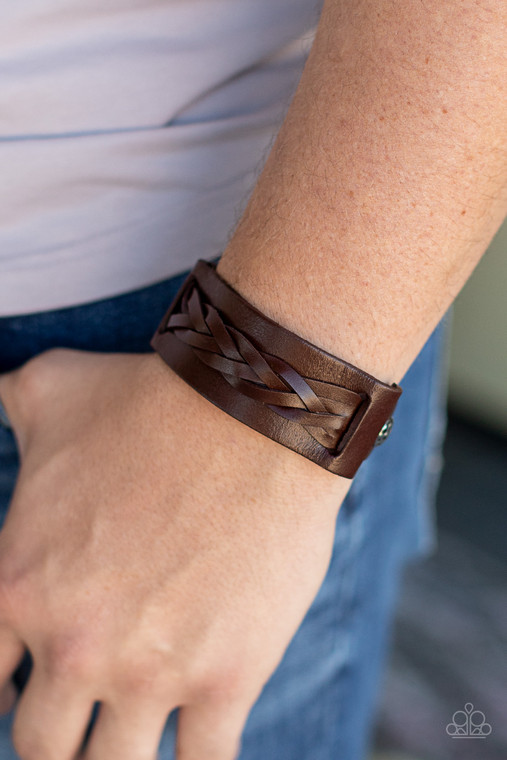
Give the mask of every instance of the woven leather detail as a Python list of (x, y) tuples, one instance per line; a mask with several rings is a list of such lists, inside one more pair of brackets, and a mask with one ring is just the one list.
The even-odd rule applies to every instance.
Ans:
[[(150, 342), (166, 364), (187, 383), (216, 406), (246, 425), (334, 473), (351, 479), (373, 448), (381, 430), (383, 440), (387, 435), (386, 422), (392, 414), (402, 390), (399, 386), (386, 384), (313, 344), (272, 320), (244, 298), (217, 272), (215, 263), (199, 259), (178, 291)], [(201, 451), (197, 449), (194, 456), (201, 457)]]
[(328, 382), (303, 376), (284, 360), (257, 348), (253, 340), (228, 322), (217, 308), (206, 301), (195, 280), (190, 282), (180, 301), (179, 309), (171, 314), (162, 332), (172, 332), (175, 337), (190, 348), (200, 361), (217, 371), (237, 391), (267, 406), (281, 416), (299, 424), (320, 444), (332, 452), (336, 450), (351, 420), (364, 399), (364, 395)]

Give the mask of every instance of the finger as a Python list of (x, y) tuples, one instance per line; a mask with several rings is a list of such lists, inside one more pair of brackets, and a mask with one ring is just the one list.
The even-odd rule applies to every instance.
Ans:
[(204, 758), (208, 760), (234, 760), (239, 753), (241, 734), (249, 712), (250, 706), (229, 702), (221, 703), (204, 703), (180, 708), (178, 719), (177, 744), (176, 756), (178, 760), (200, 760)]
[(42, 758), (60, 760), (70, 760), (75, 757), (83, 741), (93, 706), (93, 698), (76, 685), (75, 679), (51, 677), (38, 665), (36, 661), (27, 685), (19, 700), (13, 727), (13, 742), (16, 750), (22, 759)]
[(101, 705), (98, 719), (94, 727), (82, 760), (156, 760), (163, 730), (170, 710), (158, 705), (140, 703), (130, 698), (112, 704), (106, 702)]
[(1, 427), (10, 428), (11, 426), (10, 421), (7, 415), (7, 413), (1, 397), (0, 398), (0, 429)]
[(23, 643), (13, 629), (5, 625), (0, 625), (0, 689), (9, 681), (24, 655), (25, 647)]
[(6, 427), (11, 427), (10, 413), (7, 409), (11, 406), (12, 382), (14, 378), (15, 371), (11, 372), (0, 374), (0, 425), (4, 425)]
[(16, 702), (18, 692), (12, 681), (8, 681), (0, 690), (0, 715), (5, 715), (10, 712), (13, 708)]
[(25, 441), (21, 423), (21, 415), (17, 403), (16, 386), (16, 382), (19, 377), (19, 368), (6, 373), (0, 374), (0, 426), (9, 429), (14, 433), (20, 452), (24, 452)]
[(23, 643), (12, 629), (4, 625), (0, 626), (0, 714), (7, 714), (13, 707), (17, 697), (18, 691), (12, 680), (13, 675), (24, 655), (25, 648)]

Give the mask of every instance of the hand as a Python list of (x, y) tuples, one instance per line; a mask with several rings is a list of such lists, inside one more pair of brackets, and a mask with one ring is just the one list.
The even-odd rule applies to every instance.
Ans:
[(350, 484), (244, 425), (214, 406), (185, 383), (155, 355), (106, 355), (59, 349), (41, 354), (18, 370), (0, 377), (0, 392), (16, 434), (22, 463), (10, 510), (0, 538), (0, 677), (6, 685), (25, 647), (31, 652), (35, 666), (17, 707), (13, 740), (21, 760), (71, 760), (79, 751), (94, 701), (101, 701), (100, 715), (82, 756), (86, 760), (153, 760), (168, 713), (179, 706), (177, 760), (233, 760), (247, 714), (284, 652), (322, 582), (330, 557), (336, 514)]

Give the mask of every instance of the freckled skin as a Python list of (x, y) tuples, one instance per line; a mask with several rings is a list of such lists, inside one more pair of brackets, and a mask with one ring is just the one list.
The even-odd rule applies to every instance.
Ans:
[[(388, 0), (370, 1), (353, 8), (344, 2), (325, 3), (322, 25), (297, 92), (239, 227), (220, 261), (218, 271), (271, 317), (352, 363), (367, 362), (366, 370), (389, 382), (400, 379), (486, 249), (507, 212), (507, 93), (506, 50), (507, 4), (491, 0), (452, 2), (408, 0), (402, 4)], [(363, 271), (369, 271), (367, 294), (360, 291)], [(325, 77), (323, 60), (332, 60), (332, 75)], [(282, 296), (296, 289), (300, 295), (296, 301)], [(385, 293), (389, 293), (389, 309), (385, 309)], [(266, 204), (271, 211), (266, 222)]]

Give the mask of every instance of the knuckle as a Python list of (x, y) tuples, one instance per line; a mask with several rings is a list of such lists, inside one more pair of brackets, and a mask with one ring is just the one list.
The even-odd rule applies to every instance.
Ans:
[(252, 691), (252, 677), (250, 673), (243, 663), (237, 662), (228, 662), (220, 667), (211, 669), (207, 672), (201, 675), (198, 684), (198, 690), (201, 696), (206, 700), (219, 701), (223, 699), (228, 700), (234, 700), (243, 699), (245, 695)]
[(54, 382), (55, 373), (58, 369), (59, 364), (68, 352), (68, 349), (57, 348), (53, 348), (48, 350), (44, 351), (30, 359), (16, 370), (16, 387), (23, 401), (32, 399), (37, 400), (47, 389), (51, 388)]
[(121, 672), (117, 679), (119, 687), (122, 693), (127, 693), (143, 699), (156, 698), (162, 697), (169, 689), (169, 679), (167, 675), (166, 670), (161, 662), (155, 658), (141, 658), (131, 662), (125, 667), (121, 668)]
[(71, 351), (70, 349), (55, 348), (44, 351), (31, 358), (19, 367), (7, 373), (2, 376), (3, 391), (8, 401), (8, 411), (10, 419), (16, 428), (18, 422), (24, 425), (28, 422), (33, 422), (40, 402), (54, 389), (55, 381), (62, 363)]
[(36, 420), (38, 411), (48, 397), (54, 394), (61, 375), (61, 371), (69, 361), (69, 357), (76, 353), (73, 349), (61, 348), (52, 348), (39, 353), (12, 372), (13, 386), (12, 396), (15, 408), (15, 416), (24, 424)]
[(93, 680), (100, 669), (99, 658), (89, 636), (81, 631), (74, 631), (65, 633), (61, 633), (52, 640), (46, 651), (46, 667), (53, 677), (62, 680), (68, 680), (86, 682)]
[(39, 357), (35, 357), (28, 361), (16, 370), (15, 381), (15, 388), (16, 392), (23, 401), (24, 404), (39, 395), (42, 377), (40, 373), (36, 371)]

